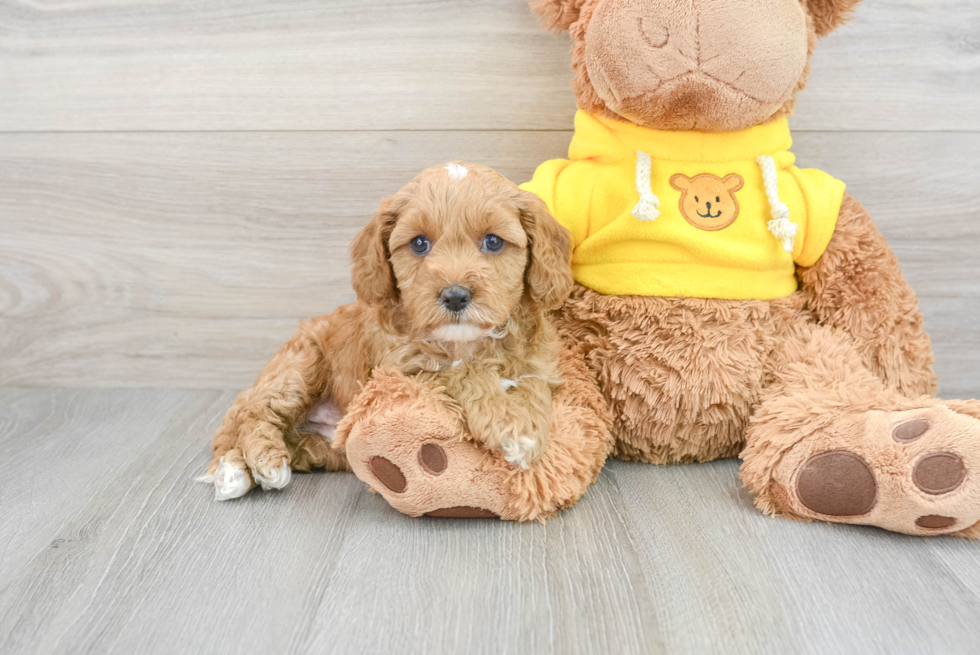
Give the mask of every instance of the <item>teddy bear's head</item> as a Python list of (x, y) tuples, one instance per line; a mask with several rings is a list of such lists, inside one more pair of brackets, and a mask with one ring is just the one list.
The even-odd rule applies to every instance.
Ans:
[(573, 41), (574, 87), (580, 108), (593, 113), (622, 118), (647, 127), (669, 130), (736, 131), (791, 113), (797, 92), (805, 86), (809, 59), (818, 38), (828, 34), (847, 19), (850, 10), (861, 0), (528, 0), (550, 29), (569, 30)]

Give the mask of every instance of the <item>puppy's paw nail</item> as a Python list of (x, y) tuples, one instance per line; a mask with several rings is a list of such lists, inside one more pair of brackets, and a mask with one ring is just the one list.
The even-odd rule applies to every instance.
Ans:
[(222, 459), (220, 464), (213, 476), (213, 482), (215, 486), (215, 500), (222, 501), (238, 498), (246, 494), (250, 488), (250, 484), (246, 473), (244, 470), (226, 462)]
[(277, 489), (281, 489), (287, 486), (291, 479), (291, 470), (288, 462), (284, 460), (279, 467), (263, 471), (253, 469), (253, 475), (255, 479), (261, 486), (263, 490)]

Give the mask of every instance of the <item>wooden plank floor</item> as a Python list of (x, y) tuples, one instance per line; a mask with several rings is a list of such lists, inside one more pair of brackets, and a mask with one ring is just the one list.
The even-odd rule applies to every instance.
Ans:
[(980, 630), (980, 570), (975, 543), (953, 539), (923, 540), (866, 528), (798, 523), (760, 516), (738, 482), (736, 462), (663, 468), (612, 462), (579, 505), (545, 525), (405, 518), (350, 474), (302, 474), (284, 492), (254, 493), (239, 502), (214, 503), (209, 488), (191, 482), (209, 460), (202, 435), (215, 428), (233, 395), (214, 391), (146, 390), (9, 390), (0, 392), (0, 440), (9, 461), (0, 486), (0, 653), (366, 653), (370, 652), (469, 653), (702, 653), (975, 652)]
[[(380, 201), (424, 167), (459, 158), (489, 165), (518, 181), (567, 148), (574, 109), (567, 39), (543, 32), (523, 0), (240, 0), (233, 3), (154, 0), (0, 0), (0, 445), (5, 458), (0, 484), (0, 653), (594, 653), (977, 652), (980, 634), (980, 546), (956, 539), (917, 539), (870, 529), (769, 520), (758, 513), (737, 478), (737, 461), (676, 468), (610, 463), (579, 505), (545, 525), (404, 518), (349, 474), (300, 475), (287, 490), (220, 504), (192, 480), (207, 462), (207, 441), (228, 405), (301, 320), (352, 300), (345, 249)], [(870, 209), (920, 296), (945, 396), (980, 397), (980, 55), (980, 4), (974, 0), (865, 0), (851, 24), (819, 45), (793, 124), (798, 162), (834, 173)]]

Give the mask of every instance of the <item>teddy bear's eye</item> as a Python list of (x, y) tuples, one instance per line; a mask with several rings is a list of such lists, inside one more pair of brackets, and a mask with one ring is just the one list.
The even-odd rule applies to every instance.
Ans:
[(720, 196), (719, 196), (717, 197), (716, 198), (716, 203), (720, 203)]
[(431, 244), (428, 238), (423, 235), (419, 235), (411, 240), (410, 247), (413, 253), (418, 256), (426, 256), (431, 249)]
[(699, 202), (699, 200), (698, 196), (695, 196), (695, 201), (698, 202)]

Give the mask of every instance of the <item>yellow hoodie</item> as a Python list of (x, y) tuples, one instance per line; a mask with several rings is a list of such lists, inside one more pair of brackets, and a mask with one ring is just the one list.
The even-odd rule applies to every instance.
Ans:
[(523, 189), (539, 194), (558, 221), (571, 231), (574, 240), (573, 269), (577, 282), (602, 294), (739, 299), (770, 299), (790, 295), (798, 289), (794, 265), (811, 266), (821, 257), (833, 233), (846, 186), (820, 170), (795, 168), (791, 137), (786, 119), (734, 133), (671, 132), (655, 130), (579, 111), (576, 118), (569, 159), (544, 162)]

